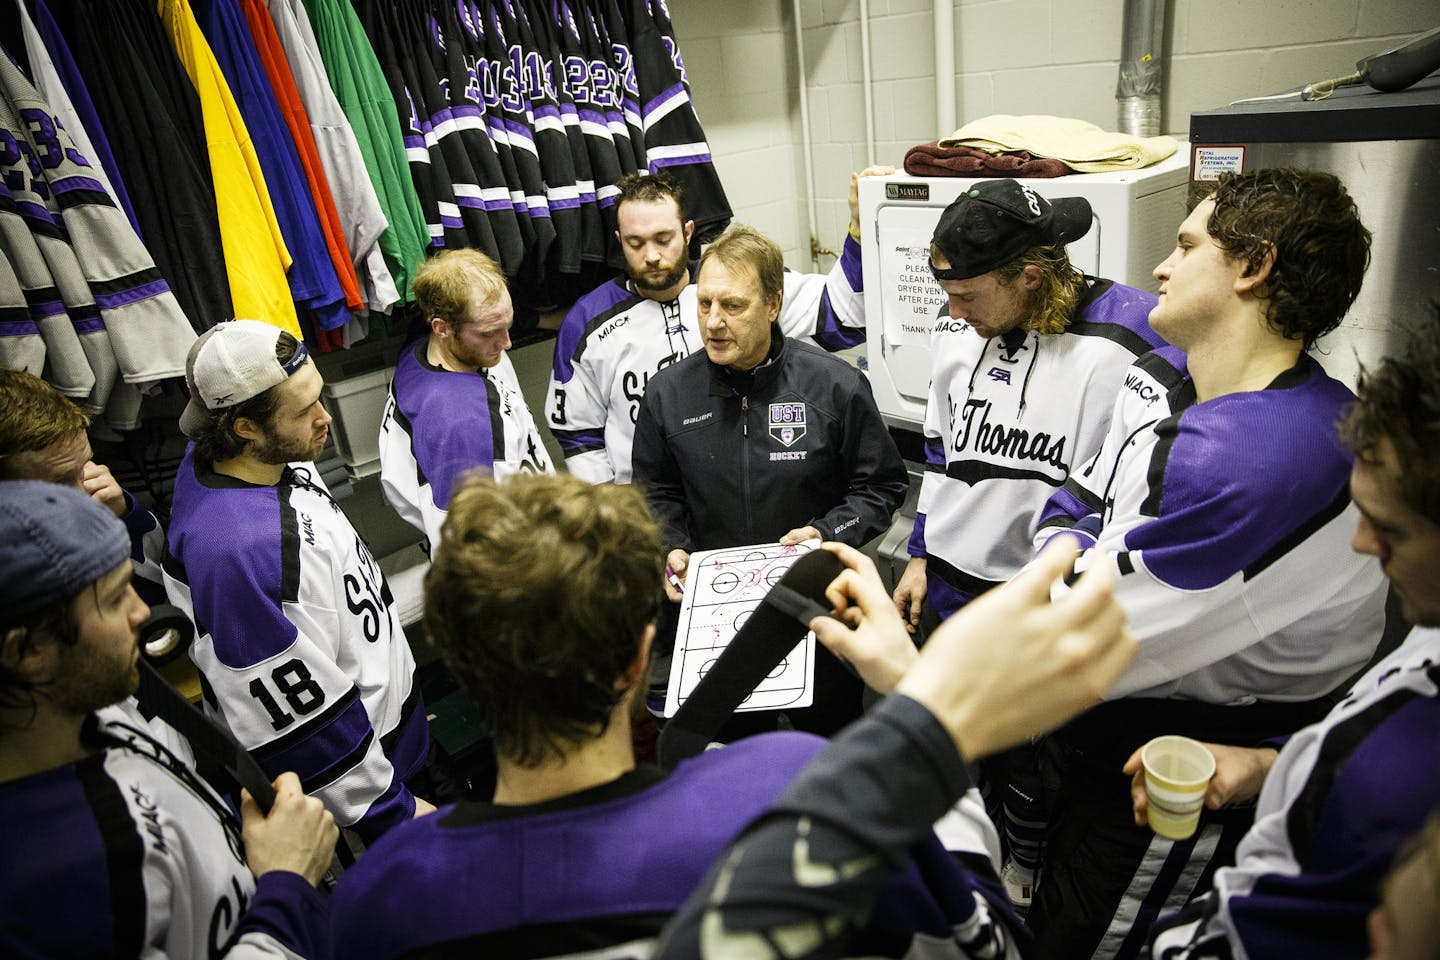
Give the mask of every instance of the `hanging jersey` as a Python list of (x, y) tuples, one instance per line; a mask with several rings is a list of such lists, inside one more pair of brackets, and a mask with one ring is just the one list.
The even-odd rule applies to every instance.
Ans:
[(1385, 581), (1378, 565), (1348, 548), (1358, 515), (1347, 494), (1352, 458), (1336, 435), (1335, 425), (1354, 395), (1306, 355), (1263, 390), (1232, 393), (1197, 404), (1182, 353), (1169, 346), (1141, 357), (1128, 371), (1100, 452), (1072, 474), (1042, 512), (1036, 545), (1062, 529), (1077, 532), (1106, 552), (1118, 575), (1114, 591), (1140, 644), (1139, 655), (1107, 696), (1171, 697), (1220, 704), (1261, 700), (1307, 701), (1328, 693), (1365, 663), (1377, 645), (1383, 624)]
[(343, 292), (346, 306), (354, 312), (364, 306), (359, 290), (358, 280), (330, 185), (320, 158), (307, 113), (273, 21), (262, 0), (239, 0), (253, 41), (293, 144), (316, 212), (332, 267)]
[[(119, 377), (119, 370), (110, 334), (60, 220), (40, 197), (51, 195), (47, 183), (41, 177), (27, 184), (17, 174), (28, 164), (18, 150), (13, 155), (18, 162), (14, 164), (0, 163), (0, 169), (11, 184), (16, 207), (45, 262), (45, 268), (54, 285), (49, 290), (50, 300), (32, 302), (32, 309), (48, 314), (51, 321), (68, 318), (93, 384), (87, 395), (75, 399), (88, 413), (97, 414), (109, 408)], [(0, 130), (25, 143), (18, 118), (8, 103), (0, 101)], [(182, 343), (190, 342), (194, 334), (183, 327)], [(138, 422), (123, 425), (133, 430)]]
[(395, 103), (373, 49), (351, 4), (340, 0), (302, 0), (330, 85), (356, 138), (366, 170), (388, 225), (378, 238), (390, 274), (407, 303), (414, 298), (409, 289), (413, 272), (424, 259), (429, 239), (424, 217), (409, 170)]
[(0, 955), (8, 957), (136, 957), (142, 959), (224, 957), (230, 960), (293, 960), (328, 957), (327, 907), (321, 895), (295, 872), (269, 871), (257, 882), (244, 861), (239, 826), (229, 808), (192, 769), (146, 733), (143, 721), (124, 705), (114, 705), (88, 718), (82, 737), (94, 752), (80, 761), (0, 785), (0, 814), (10, 826), (0, 834)]
[(622, 167), (619, 151), (604, 114), (604, 107), (597, 102), (591, 78), (593, 69), (596, 76), (603, 77), (604, 63), (595, 68), (584, 41), (585, 32), (579, 28), (583, 14), (578, 16), (568, 0), (555, 0), (553, 7), (555, 18), (555, 41), (558, 49), (557, 82), (573, 105), (575, 113), (573, 122), (567, 112), (562, 118), (578, 130), (588, 157), (600, 221), (595, 248), (590, 250), (590, 258), (609, 262), (618, 269), (625, 265), (617, 243), (612, 240), (616, 227), (615, 208), (618, 192), (615, 184), (621, 176), (634, 167)]
[[(630, 284), (611, 280), (580, 299), (566, 316), (558, 337), (546, 404), (546, 420), (562, 450), (568, 471), (592, 483), (630, 482), (632, 435), (646, 385), (652, 375), (704, 347), (699, 325), (694, 281), (696, 269), (691, 265), (690, 282), (675, 301), (659, 302), (640, 296)], [(864, 341), (863, 288), (860, 245), (848, 235), (840, 258), (827, 275), (786, 272), (779, 324), (785, 337), (809, 340), (832, 352)]]
[[(78, 312), (78, 325), (72, 321), (40, 245), (43, 237), (32, 233), (30, 225), (44, 210), (41, 200), (30, 190), (29, 167), (17, 150), (9, 163), (0, 162), (0, 220), (0, 255), (13, 273), (28, 314), (28, 323), (20, 320), (18, 310), (12, 311), (10, 329), (18, 333), (34, 330), (43, 342), (42, 361), (50, 367), (46, 379), (61, 393), (96, 412), (102, 407), (89, 401), (96, 392), (97, 378), (80, 337), (103, 338), (103, 324), (92, 302), (88, 310)], [(7, 183), (12, 171), (17, 174), (14, 192)], [(58, 231), (51, 231), (45, 242), (58, 241)], [(22, 209), (33, 213), (28, 223)], [(113, 384), (113, 370), (106, 388)]]
[(330, 495), (313, 464), (290, 464), (276, 486), (255, 485), (215, 473), (195, 455), (192, 443), (178, 469), (165, 563), (166, 590), (197, 625), (191, 656), (200, 672), (207, 711), (223, 722), (272, 776), (288, 770), (298, 773), (304, 790), (321, 798), (340, 824), (354, 828), (369, 840), (414, 814), (414, 800), (404, 782), (420, 770), (428, 747), (428, 724), (414, 676), (415, 666), (387, 584), (370, 551)]
[(443, 126), (451, 120), (442, 102), (445, 92), (439, 85), (434, 68), (433, 45), (416, 10), (394, 4), (367, 2), (356, 8), (376, 44), (376, 51), (396, 98), (410, 171), (426, 217), (431, 244), (437, 248), (474, 247), (500, 262), (500, 251), (484, 206), (460, 205), (461, 191), (476, 184), (471, 159), (462, 151), (451, 148), (437, 135), (436, 124)]
[[(8, 258), (0, 256), (0, 367), (28, 372), (40, 377), (44, 369), (46, 360), (46, 344), (37, 325), (31, 317), (20, 283)], [(0, 222), (7, 216), (0, 211)]]
[[(44, 173), (31, 186), (43, 183), (44, 208), (33, 210), (35, 227), (56, 241), (46, 253), (70, 310), (72, 321), (87, 317), (99, 320), (106, 334), (104, 345), (81, 336), (99, 383), (102, 369), (112, 371), (127, 384), (145, 384), (183, 374), (185, 354), (195, 335), (173, 294), (131, 226), (96, 176), (100, 172), (77, 150), (57, 116), (10, 60), (0, 57), (0, 85), (19, 122), (18, 142), (26, 143)], [(138, 415), (122, 426), (138, 426)], [(77, 322), (77, 330), (94, 326)]]
[(456, 248), (472, 245), (494, 257), (493, 237), (480, 236), (472, 243), (471, 228), (483, 231), (489, 225), (478, 211), (471, 211), (468, 218), (456, 202), (455, 181), (465, 173), (450, 170), (451, 158), (433, 148), (434, 138), (426, 136), (429, 124), (422, 107), (425, 95), (412, 41), (420, 32), (419, 12), (412, 8), (381, 0), (362, 0), (354, 5), (371, 39), (397, 108), (411, 177), (426, 220), (430, 244), (433, 249)]
[[(147, 250), (196, 331), (235, 317), (199, 97), (153, 4), (138, 0), (75, 0), (50, 7), (73, 51), (87, 90), (112, 144), (117, 173), (126, 185)], [(156, 143), (165, 145), (165, 164), (151, 162)], [(46, 33), (46, 23), (36, 6), (37, 25)], [(50, 49), (57, 49), (60, 38), (57, 30)]]
[(536, 284), (543, 283), (545, 266), (557, 237), (542, 177), (536, 138), (527, 116), (528, 103), (523, 90), (523, 78), (510, 57), (511, 38), (505, 36), (499, 4), (487, 4), (475, 22), (482, 35), (479, 39), (491, 67), (486, 74), (494, 83), (485, 87), (487, 109), (503, 126), (515, 177), (509, 181), (512, 195), (523, 207), (517, 205), (517, 214), (527, 214), (535, 237), (528, 246), (522, 277)]
[(556, 237), (546, 269), (549, 274), (577, 274), (582, 262), (581, 235), (581, 199), (577, 176), (558, 102), (553, 75), (544, 69), (544, 55), (521, 5), (512, 0), (497, 5), (506, 34), (510, 39), (509, 53), (513, 68), (519, 74), (527, 102), (526, 116), (533, 130), (541, 176)]
[(498, 482), (520, 472), (554, 473), (554, 468), (521, 391), (509, 356), (503, 353), (497, 366), (475, 373), (449, 371), (430, 363), (426, 357), (427, 337), (406, 347), (396, 368), (380, 429), (381, 483), (388, 501), (402, 517), (425, 534), (430, 546), (437, 545), (452, 490), (465, 472), (477, 468), (489, 470)]
[(484, 63), (473, 58), (456, 9), (448, 4), (437, 13), (434, 36), (426, 36), (436, 74), (443, 79), (433, 93), (429, 108), (431, 128), (426, 132), (428, 144), (432, 136), (453, 161), (451, 167), (457, 204), (463, 217), (485, 216), (499, 253), (495, 258), (509, 278), (519, 274), (526, 254), (525, 233), (513, 202), (498, 147), (492, 138), (480, 76), (474, 71)]
[[(16, 10), (24, 46), (25, 59), (28, 63), (27, 75), (41, 99), (48, 104), (56, 120), (69, 136), (79, 153), (90, 161), (93, 176), (102, 186), (113, 202), (123, 210), (134, 227), (137, 222), (130, 210), (122, 182), (112, 180), (113, 160), (96, 115), (82, 83), (77, 84), (77, 103), (67, 88), (64, 75), (78, 80), (78, 73), (67, 45), (55, 34), (59, 41), (53, 57), (30, 10), (22, 5)], [(42, 19), (49, 17), (43, 1), (36, 5), (36, 16)], [(104, 148), (98, 150), (89, 133), (91, 127), (96, 129), (97, 139)]]
[[(610, 80), (612, 113), (607, 113), (616, 129), (623, 132), (624, 142), (629, 144), (636, 170), (647, 170), (645, 134), (634, 63), (632, 33), (620, 8), (611, 0), (599, 0), (588, 5), (587, 17), (591, 30), (605, 61)], [(618, 113), (618, 124), (614, 118)]]
[(286, 277), (293, 260), (283, 236), (255, 148), (240, 110), (187, 0), (157, 0), (160, 17), (200, 99), (226, 267), (236, 316), (261, 320), (302, 336)]
[(688, 212), (696, 224), (695, 237), (702, 242), (715, 238), (730, 222), (732, 213), (681, 70), (677, 52), (673, 56), (649, 10), (647, 0), (628, 0), (630, 38), (644, 138), (644, 158), (651, 174), (664, 170), (683, 184)]
[(291, 136), (238, 0), (205, 0), (195, 6), (195, 17), (211, 48), (250, 136), (282, 238), (293, 259), (286, 274), (292, 300), (312, 312), (315, 326), (327, 331), (344, 325), (351, 317), (338, 276), (330, 264), (330, 254), (296, 147)]
[(336, 209), (366, 305), (373, 311), (386, 312), (401, 298), (378, 243), (388, 225), (375, 188), (369, 178), (357, 137), (329, 83), (319, 49), (301, 0), (268, 0), (268, 9), (307, 114), (319, 159), (333, 192)]
[(522, 19), (522, 29), (529, 31), (544, 71), (547, 94), (553, 99), (573, 171), (578, 211), (580, 256), (582, 261), (599, 262), (604, 260), (608, 235), (604, 234), (596, 190), (596, 182), (586, 138), (581, 129), (578, 109), (567, 82), (566, 58), (561, 48), (558, 33), (561, 28), (548, 9), (540, 8), (532, 11), (523, 5), (517, 10)]
[(609, 35), (603, 14), (597, 15), (597, 3), (579, 2), (574, 6), (581, 30), (581, 42), (589, 63), (589, 84), (592, 103), (603, 115), (623, 171), (645, 170), (644, 143), (638, 123), (631, 122), (624, 114), (623, 70), (617, 72), (615, 46), (628, 47), (628, 36), (622, 35), (617, 41)]
[(480, 168), (481, 194), (487, 209), (499, 212), (503, 218), (508, 206), (507, 228), (513, 224), (516, 237), (513, 257), (501, 261), (518, 276), (534, 268), (534, 250), (537, 234), (511, 140), (511, 130), (500, 102), (503, 95), (516, 99), (502, 74), (505, 67), (486, 27), (486, 15), (474, 4), (465, 2), (443, 12), (446, 18), (444, 42), (451, 104), (459, 108), (467, 126), (473, 125), (484, 132), (484, 138), (474, 141), (481, 151), (473, 155)]
[(964, 601), (1014, 576), (1030, 559), (1040, 511), (1052, 493), (1099, 449), (1123, 375), (1136, 357), (1164, 343), (1149, 327), (1147, 317), (1157, 298), (1136, 288), (1094, 278), (1064, 332), (1052, 336), (1016, 329), (993, 339), (980, 338), (964, 321), (938, 317), (932, 337), (932, 377), (924, 424), (927, 461), (909, 553), (927, 558), (928, 598), (942, 618), (952, 615)]

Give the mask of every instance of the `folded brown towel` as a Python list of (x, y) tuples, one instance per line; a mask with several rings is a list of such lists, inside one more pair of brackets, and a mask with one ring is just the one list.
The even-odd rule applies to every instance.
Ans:
[(1138, 137), (1105, 131), (1091, 123), (1077, 119), (1042, 115), (992, 115), (971, 121), (938, 142), (943, 148), (972, 147), (994, 153), (1027, 150), (1034, 155), (1061, 160), (1073, 171), (1088, 173), (1142, 168), (1166, 159), (1177, 151), (1177, 142), (1168, 136)]
[(933, 141), (913, 147), (907, 152), (903, 162), (904, 171), (912, 176), (1050, 178), (1065, 175), (1072, 171), (1062, 162), (1054, 159), (1033, 157), (1028, 151), (1010, 151), (994, 154), (973, 147), (959, 146), (944, 148)]

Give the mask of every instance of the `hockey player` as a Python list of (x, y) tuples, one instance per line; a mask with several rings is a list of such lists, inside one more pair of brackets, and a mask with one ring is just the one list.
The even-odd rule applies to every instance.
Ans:
[(337, 830), (320, 800), (305, 797), (293, 772), (276, 779), (276, 802), (265, 817), (245, 794), (239, 824), (224, 801), (186, 764), (147, 734), (142, 719), (119, 703), (137, 687), (138, 629), (149, 610), (131, 587), (130, 543), (125, 528), (109, 509), (74, 490), (36, 481), (0, 481), (0, 732), (0, 904), (0, 955), (7, 957), (129, 957), (328, 958), (327, 905), (314, 886), (328, 866)]
[[(473, 696), (496, 745), (498, 777), (492, 800), (462, 802), (390, 832), (339, 880), (333, 903), (334, 955), (353, 960), (423, 955), (508, 956), (646, 956), (655, 936), (737, 830), (771, 803), (789, 780), (824, 744), (819, 738), (791, 732), (757, 737), (691, 758), (669, 773), (636, 763), (630, 738), (631, 716), (642, 693), (659, 598), (660, 534), (637, 489), (590, 485), (576, 478), (522, 475), (498, 485), (485, 478), (468, 478), (455, 494), (426, 585), (426, 627), (454, 673)], [(1004, 956), (1006, 910), (999, 890), (962, 874), (933, 836), (916, 835), (910, 853), (888, 862), (887, 901), (873, 914), (865, 956), (895, 956), (974, 941), (978, 956)]]
[[(581, 298), (566, 316), (557, 339), (554, 366), (547, 395), (546, 417), (570, 472), (594, 483), (630, 481), (632, 442), (641, 399), (652, 376), (701, 348), (702, 338), (697, 317), (693, 265), (686, 259), (695, 224), (686, 216), (685, 199), (678, 184), (663, 174), (631, 174), (617, 182), (617, 237), (626, 260), (627, 279), (608, 282)], [(894, 173), (891, 167), (871, 167), (850, 177), (850, 230), (840, 257), (827, 276), (785, 272), (780, 329), (787, 338), (810, 340), (832, 352), (864, 341), (864, 327), (857, 178)]]
[[(1070, 264), (1064, 245), (1083, 237), (1093, 227), (1090, 206), (1083, 198), (1044, 198), (1022, 183), (1010, 179), (981, 182), (948, 206), (935, 227), (930, 266), (948, 299), (948, 317), (937, 320), (932, 338), (932, 379), (925, 421), (927, 463), (909, 549), (911, 559), (894, 592), (895, 603), (913, 633), (919, 626), (925, 597), (942, 620), (976, 596), (1013, 577), (1033, 555), (1032, 542), (1044, 504), (1069, 475), (1098, 451), (1126, 370), (1136, 357), (1164, 343), (1146, 323), (1157, 298), (1139, 289), (1082, 274)], [(1029, 907), (1043, 830), (1032, 746), (1023, 745), (981, 767), (992, 811), (1003, 822), (1007, 851), (1005, 879), (1017, 906)]]
[[(772, 542), (791, 544), (813, 539), (837, 540), (859, 547), (885, 530), (908, 490), (908, 476), (899, 453), (882, 420), (864, 375), (842, 360), (782, 335), (777, 320), (784, 307), (783, 260), (778, 246), (753, 229), (736, 224), (707, 248), (700, 261), (696, 298), (704, 350), (659, 373), (646, 392), (635, 433), (634, 478), (642, 486), (663, 530), (669, 568), (683, 584), (691, 551)], [(797, 728), (829, 735), (859, 714), (861, 685), (830, 656), (817, 658), (815, 706), (788, 714)], [(665, 579), (664, 588), (672, 602), (681, 600), (681, 590)]]
[[(87, 432), (91, 419), (81, 408), (43, 379), (22, 371), (0, 370), (0, 480), (36, 480), (60, 484), (80, 491), (115, 514), (124, 524), (130, 539), (133, 588), (146, 605), (166, 603), (166, 592), (161, 568), (165, 547), (164, 533), (154, 515), (121, 487), (107, 466), (94, 462)], [(147, 731), (181, 757), (192, 759), (191, 745), (160, 717), (147, 717)]]
[(414, 675), (415, 666), (387, 584), (368, 546), (335, 503), (312, 462), (322, 451), (331, 418), (319, 400), (323, 381), (303, 344), (269, 324), (240, 319), (212, 327), (189, 352), (187, 379), (191, 398), (179, 424), (192, 440), (177, 471), (164, 574), (171, 601), (191, 615), (198, 632), (190, 653), (202, 676), (206, 705), (270, 773), (293, 769), (345, 826), (353, 829), (368, 843), (399, 822), (434, 809), (406, 786), (422, 767), (429, 746), (428, 723)]
[(1082, 198), (1046, 199), (1015, 179), (981, 182), (947, 207), (937, 224), (931, 248), (931, 267), (948, 300), (948, 318), (937, 319), (932, 340), (932, 380), (925, 422), (927, 467), (910, 547), (911, 559), (894, 593), (895, 603), (914, 632), (926, 596), (943, 620), (979, 594), (1013, 577), (1033, 555), (1032, 542), (1040, 511), (1054, 490), (1099, 449), (1124, 372), (1137, 356), (1163, 344), (1145, 319), (1157, 301), (1153, 295), (1115, 282), (1082, 275), (1071, 264), (1063, 246), (1084, 236), (1092, 226), (1091, 206)]
[(0, 370), (0, 480), (41, 480), (73, 487), (110, 509), (124, 524), (130, 536), (135, 589), (147, 604), (165, 602), (165, 591), (159, 565), (164, 552), (164, 536), (155, 517), (118, 484), (108, 466), (94, 462), (87, 432), (91, 419), (82, 409), (39, 377), (22, 371)]
[[(1218, 764), (1206, 797), (1212, 810), (1258, 797), (1254, 825), (1240, 844), (1235, 865), (1218, 870), (1213, 891), (1154, 929), (1151, 955), (1184, 960), (1229, 956), (1335, 958), (1363, 956), (1368, 916), (1380, 906), (1381, 878), (1440, 802), (1440, 630), (1440, 446), (1440, 321), (1432, 321), (1413, 336), (1407, 350), (1361, 375), (1358, 401), (1340, 430), (1356, 457), (1349, 486), (1359, 514), (1352, 540), (1354, 551), (1378, 559), (1414, 629), (1395, 651), (1370, 669), (1323, 720), (1298, 732), (1279, 748), (1209, 744)], [(1388, 912), (1406, 901), (1424, 905), (1432, 919), (1440, 915), (1434, 879), (1428, 892), (1416, 883), (1389, 898)], [(1142, 773), (1132, 788), (1137, 824), (1146, 820)], [(1369, 924), (1383, 928), (1392, 920), (1383, 913)], [(1132, 756), (1125, 770), (1133, 774), (1141, 764)]]
[(466, 248), (440, 252), (419, 268), (414, 279), (414, 294), (429, 331), (404, 347), (393, 378), (380, 431), (381, 485), (389, 502), (401, 516), (423, 533), (430, 549), (437, 543), (451, 491), (464, 471), (482, 467), (501, 479), (520, 471), (553, 472), (551, 461), (522, 393), (507, 351), (513, 310), (504, 275), (496, 263), (480, 251)]
[(1051, 813), (1045, 862), (1030, 920), (1046, 957), (1133, 956), (1160, 904), (1186, 901), (1215, 863), (1225, 862), (1248, 825), (1249, 810), (1226, 810), (1203, 820), (1195, 840), (1176, 844), (1133, 825), (1128, 780), (1119, 771), (1132, 751), (1159, 733), (1181, 733), (1206, 741), (1251, 747), (1323, 717), (1333, 692), (1365, 664), (1377, 646), (1383, 622), (1384, 581), (1376, 566), (1346, 549), (1358, 516), (1347, 492), (1352, 460), (1333, 427), (1354, 396), (1308, 354), (1316, 339), (1336, 326), (1359, 290), (1368, 259), (1369, 235), (1341, 182), (1327, 174), (1271, 169), (1226, 178), (1179, 226), (1176, 249), (1155, 270), (1161, 294), (1149, 322), (1170, 344), (1131, 366), (1099, 454), (1072, 475), (1046, 506), (1037, 540), (1071, 529), (1102, 549), (1119, 574), (1115, 591), (1140, 642), (1140, 655), (1103, 704), (1052, 736), (1044, 756), (1051, 780), (1060, 785)]

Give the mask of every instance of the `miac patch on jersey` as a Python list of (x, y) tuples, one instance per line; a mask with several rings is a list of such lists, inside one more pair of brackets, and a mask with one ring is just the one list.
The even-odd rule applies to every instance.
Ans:
[(769, 403), (769, 434), (787, 448), (806, 434), (806, 407), (803, 402)]

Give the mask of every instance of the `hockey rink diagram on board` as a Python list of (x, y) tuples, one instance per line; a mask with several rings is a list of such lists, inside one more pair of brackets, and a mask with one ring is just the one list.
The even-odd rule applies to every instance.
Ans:
[[(691, 555), (680, 612), (664, 716), (672, 717), (767, 594), (799, 556), (813, 549), (818, 540), (795, 545), (763, 544), (698, 552)], [(808, 707), (813, 703), (815, 636), (810, 631), (740, 705), (736, 711), (750, 711)]]

